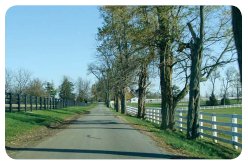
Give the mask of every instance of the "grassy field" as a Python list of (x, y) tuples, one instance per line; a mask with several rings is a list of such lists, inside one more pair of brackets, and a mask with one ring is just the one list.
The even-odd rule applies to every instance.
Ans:
[[(211, 113), (216, 114), (231, 114), (229, 115), (235, 114), (242, 115), (242, 108), (240, 107), (236, 107), (238, 108), (229, 108), (221, 109), (205, 110), (201, 110), (201, 112)], [(233, 120), (229, 117), (224, 117), (216, 116), (216, 121), (218, 122), (231, 123), (232, 121)], [(222, 133), (218, 133), (218, 137), (231, 140), (231, 135), (224, 134)], [(217, 125), (217, 128), (220, 130), (231, 131), (231, 127), (227, 126), (221, 126)], [(211, 116), (203, 115), (203, 119), (211, 121)], [(205, 123), (202, 125), (210, 128), (213, 126), (209, 123)], [(212, 135), (212, 132), (208, 131), (205, 130), (204, 133), (211, 135)], [(242, 120), (240, 119), (237, 120), (238, 124), (242, 124)], [(238, 133), (242, 133), (242, 129), (240, 128), (238, 128)], [(227, 144), (223, 144), (229, 147), (232, 147), (232, 145)], [(240, 138), (238, 140), (241, 144), (242, 140), (241, 138)], [(186, 128), (186, 126), (187, 125), (183, 124), (183, 127)], [(183, 116), (186, 116), (186, 113), (183, 113)], [(176, 117), (176, 120), (178, 120), (178, 117)], [(186, 122), (185, 119), (184, 120), (183, 118), (184, 122)]]
[[(146, 103), (146, 105), (144, 106), (149, 107), (161, 107), (161, 103)], [(189, 102), (179, 102), (177, 106), (177, 108), (183, 107), (187, 107), (188, 103)], [(242, 100), (238, 100), (234, 99), (229, 101), (231, 102), (229, 103), (234, 104), (242, 104)], [(129, 106), (137, 107), (139, 105), (136, 103), (127, 103), (128, 107)], [(206, 101), (204, 101), (202, 100), (200, 104), (202, 106), (206, 106)], [(219, 103), (220, 105), (220, 102)]]
[[(145, 105), (147, 107), (161, 107), (161, 104), (159, 103), (150, 103)], [(136, 103), (127, 103), (127, 106), (138, 107), (138, 104)]]
[(34, 133), (45, 127), (52, 127), (60, 125), (66, 120), (70, 119), (80, 114), (84, 113), (91, 108), (95, 106), (95, 104), (93, 104), (86, 106), (70, 107), (62, 109), (50, 110), (35, 110), (31, 112), (30, 111), (26, 112), (11, 112), (13, 113), (6, 112), (5, 115), (5, 135), (6, 139), (5, 141), (7, 145), (10, 144), (15, 144), (22, 136), (26, 136), (27, 138), (30, 136)]
[(114, 111), (114, 113), (130, 123), (135, 127), (137, 127), (150, 133), (154, 137), (159, 144), (160, 146), (164, 146), (167, 148), (169, 147), (174, 153), (187, 155), (191, 157), (213, 159), (230, 159), (235, 158), (239, 155), (241, 151), (233, 149), (233, 148), (218, 144), (214, 144), (211, 140), (205, 139), (188, 140), (185, 135), (185, 134), (178, 131), (166, 131), (160, 130), (158, 125), (150, 122), (139, 119), (138, 118), (129, 116), (123, 115)]
[[(201, 112), (211, 113), (218, 114), (231, 114), (229, 115), (235, 114), (242, 115), (242, 109), (241, 107), (238, 107), (234, 108), (225, 108), (215, 109), (211, 109), (201, 110)], [(231, 122), (230, 118), (219, 117), (218, 116), (217, 121), (224, 122)], [(155, 103), (151, 104), (152, 103), (148, 104), (147, 103), (146, 107), (156, 107), (160, 108), (160, 104), (159, 103)], [(129, 106), (136, 107), (137, 107), (137, 103), (128, 103), (127, 105)], [(203, 119), (207, 119), (211, 120), (211, 117), (205, 116), (207, 117)], [(238, 123), (241, 124), (241, 120), (238, 120)]]
[[(223, 108), (217, 109), (213, 109), (201, 110), (201, 112), (203, 112), (213, 114), (231, 114), (229, 115), (235, 114), (242, 115), (242, 108), (240, 107), (236, 107), (238, 108), (229, 108), (221, 109)], [(216, 119), (217, 122), (231, 123), (232, 121), (233, 120), (229, 117), (223, 117), (217, 116)], [(233, 136), (225, 134), (221, 133), (218, 133), (218, 137), (231, 140)], [(231, 131), (231, 127), (227, 126), (219, 126), (218, 124), (217, 128), (220, 130), (229, 131)], [(227, 147), (232, 148), (232, 145), (230, 144), (223, 143), (219, 141), (218, 143), (219, 143)], [(211, 120), (211, 116), (203, 115), (203, 119), (212, 121)], [(213, 126), (209, 123), (204, 123), (203, 126), (211, 128)], [(205, 130), (204, 133), (211, 135), (212, 135), (212, 132), (210, 131)], [(238, 124), (242, 124), (242, 120), (240, 119), (237, 120)], [(238, 142), (242, 143), (242, 139), (240, 136), (238, 139)], [(154, 104), (148, 104), (148, 107), (155, 107)], [(242, 129), (240, 128), (238, 128), (238, 133), (242, 133)], [(133, 104), (129, 106), (137, 106), (137, 104), (133, 103)], [(178, 115), (177, 117), (176, 115), (175, 120), (179, 120)], [(212, 139), (210, 139), (203, 137), (207, 140), (212, 141)], [(186, 117), (186, 113), (183, 113), (183, 116)], [(186, 126), (187, 125), (183, 124), (183, 127), (186, 128)], [(184, 121), (182, 122), (186, 122), (185, 118)], [(156, 104), (159, 105), (160, 107), (160, 104)]]

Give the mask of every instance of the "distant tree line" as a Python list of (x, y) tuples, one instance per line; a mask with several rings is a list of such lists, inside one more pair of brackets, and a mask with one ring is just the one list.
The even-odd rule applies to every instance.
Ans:
[(75, 100), (79, 102), (87, 102), (92, 100), (91, 95), (91, 89), (90, 82), (79, 77), (77, 81), (73, 82), (68, 76), (64, 76), (60, 85), (56, 88), (53, 82), (44, 81), (39, 79), (40, 78), (32, 78), (32, 76), (31, 72), (25, 69), (19, 69), (15, 71), (9, 69), (5, 69), (5, 92), (10, 93), (25, 94), (33, 96), (44, 97), (49, 97), (47, 98), (54, 97), (59, 98), (65, 100)]
[[(229, 67), (223, 72), (222, 76), (219, 70), (215, 70), (211, 76), (210, 75), (210, 80), (212, 88), (212, 91), (210, 96), (209, 99), (206, 104), (212, 106), (219, 105), (217, 104), (226, 105), (230, 104), (230, 101), (228, 97), (236, 98), (236, 103), (240, 103), (240, 99), (242, 96), (242, 88), (240, 80), (240, 74), (235, 67)], [(215, 85), (218, 80), (219, 82), (221, 87), (219, 90), (219, 95), (221, 98), (221, 102), (218, 102), (217, 98), (216, 97), (216, 89)]]

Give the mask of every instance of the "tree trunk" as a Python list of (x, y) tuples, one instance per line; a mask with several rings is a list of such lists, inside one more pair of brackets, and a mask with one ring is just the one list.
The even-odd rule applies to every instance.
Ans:
[[(160, 54), (160, 75), (161, 95), (162, 99), (161, 106), (161, 112), (162, 116), (161, 129), (165, 129), (169, 128), (170, 129), (174, 129), (174, 123), (175, 125), (174, 118), (174, 113), (175, 113), (173, 109), (173, 102), (172, 83), (172, 58), (170, 52), (170, 44), (167, 42), (165, 47), (161, 47), (159, 52)], [(165, 50), (166, 48), (166, 52)]]
[(174, 128), (175, 122), (174, 116), (175, 118), (175, 112), (173, 108), (173, 100), (172, 83), (172, 62), (173, 64), (171, 49), (170, 51), (171, 47), (170, 40), (166, 45), (165, 63), (165, 92), (166, 108), (168, 112), (168, 123), (167, 128), (171, 129), (172, 131)]
[(141, 69), (139, 76), (138, 87), (139, 85), (138, 94), (138, 112), (137, 117), (140, 118), (144, 118), (145, 116), (145, 102), (146, 90), (147, 70), (147, 66), (144, 66), (147, 64), (142, 64)]
[(116, 107), (117, 105), (116, 109), (117, 107), (117, 112), (121, 111), (120, 110), (120, 99), (118, 94), (117, 99), (117, 103)]
[(233, 6), (232, 7), (232, 23), (234, 36), (236, 48), (237, 49), (238, 59), (240, 74), (240, 81), (242, 84), (242, 16), (240, 11), (237, 7)]
[(200, 107), (200, 81), (201, 71), (200, 73), (201, 65), (201, 58), (200, 60), (197, 52), (198, 48), (192, 55), (191, 74), (190, 79), (190, 83), (189, 102), (188, 108), (187, 125), (187, 138), (191, 139), (195, 139), (198, 135), (198, 111)]
[(172, 106), (174, 113), (176, 108), (176, 107), (179, 101), (183, 99), (187, 94), (189, 90), (189, 84), (188, 86), (187, 81), (184, 87), (177, 96), (174, 96), (173, 101), (173, 106)]
[(105, 103), (108, 108), (109, 108), (110, 104), (110, 99), (109, 92), (106, 92), (106, 98)]
[(109, 109), (110, 105), (110, 91), (109, 80), (107, 78), (107, 106)]
[(166, 51), (167, 37), (166, 39), (165, 35), (168, 35), (168, 31), (169, 29), (165, 27), (166, 23), (166, 20), (164, 16), (163, 18), (162, 9), (159, 7), (157, 7), (157, 13), (159, 28), (159, 32), (160, 38), (157, 45), (158, 45), (158, 51), (160, 59), (160, 63), (159, 67), (160, 71), (160, 77), (161, 95), (161, 100), (162, 100), (161, 104), (161, 108), (162, 120), (160, 128), (163, 129), (167, 129), (169, 124), (169, 108), (167, 102), (168, 94), (169, 90), (167, 93), (166, 89), (168, 86), (168, 84), (165, 79), (166, 69), (167, 69), (165, 65), (166, 65)]
[(187, 125), (187, 138), (191, 139), (195, 139), (199, 136), (198, 129), (199, 126), (198, 121), (198, 113), (200, 106), (200, 88), (201, 70), (203, 43), (203, 39), (204, 31), (203, 29), (204, 25), (203, 6), (200, 6), (200, 37), (198, 38), (195, 33), (190, 23), (188, 23), (188, 26), (190, 31), (193, 38), (193, 42), (192, 40), (190, 44), (191, 50), (191, 71), (190, 82), (189, 103), (188, 108)]
[(160, 78), (161, 94), (161, 110), (162, 120), (160, 128), (162, 129), (166, 129), (168, 125), (168, 109), (166, 107), (167, 103), (166, 105), (166, 93), (165, 88), (166, 90), (165, 75), (165, 63), (164, 52), (163, 48), (160, 48), (159, 52), (160, 56)]
[(125, 88), (123, 88), (121, 92), (121, 114), (125, 114), (126, 110), (126, 97)]
[(115, 96), (115, 108), (116, 112), (119, 112), (119, 97), (117, 93)]
[(137, 117), (140, 118), (144, 118), (145, 114), (145, 96), (144, 92), (139, 92), (138, 107), (138, 112)]

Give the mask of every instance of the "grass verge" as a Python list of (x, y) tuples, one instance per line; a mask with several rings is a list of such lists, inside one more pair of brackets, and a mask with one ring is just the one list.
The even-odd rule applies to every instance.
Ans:
[(186, 156), (204, 159), (232, 159), (238, 157), (240, 153), (240, 151), (236, 151), (235, 149), (214, 143), (208, 140), (200, 139), (192, 140), (188, 140), (184, 134), (180, 132), (176, 131), (166, 131), (160, 130), (158, 125), (149, 122), (144, 120), (139, 119), (135, 117), (124, 115), (121, 114), (114, 111), (115, 114), (124, 120), (125, 120), (131, 124), (132, 126), (149, 133), (148, 135), (158, 142), (159, 146), (163, 146), (167, 151), (178, 154)]
[(45, 136), (49, 134), (47, 130), (50, 128), (54, 128), (59, 127), (80, 115), (80, 114), (87, 113), (87, 111), (95, 106), (97, 104), (93, 104), (86, 106), (70, 107), (62, 109), (50, 110), (35, 110), (31, 112), (15, 112), (11, 113), (7, 112), (5, 114), (5, 141), (6, 145), (17, 146), (24, 145), (29, 142), (35, 140), (40, 139)]

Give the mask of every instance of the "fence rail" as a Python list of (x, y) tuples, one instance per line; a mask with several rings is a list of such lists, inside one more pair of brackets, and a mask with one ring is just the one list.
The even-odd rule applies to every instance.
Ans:
[[(205, 138), (210, 138), (216, 143), (219, 141), (233, 145), (235, 149), (238, 149), (238, 147), (242, 147), (242, 124), (237, 123), (239, 118), (240, 122), (242, 120), (242, 116), (241, 115), (233, 114), (222, 114), (208, 113), (200, 111), (199, 114), (199, 126), (200, 138), (207, 137)], [(146, 108), (146, 112), (145, 116), (146, 120), (158, 124), (160, 124), (162, 120), (161, 109), (159, 108), (152, 108), (148, 107), (150, 108)], [(186, 131), (187, 119), (187, 110), (183, 109), (177, 109), (176, 112), (176, 128), (177, 128), (181, 131)], [(126, 112), (130, 115), (135, 116), (137, 115), (138, 109), (134, 107), (127, 106)], [(230, 108), (230, 106), (226, 106), (226, 108)], [(230, 122), (225, 122), (229, 119)], [(220, 106), (216, 106), (219, 107), (215, 109), (219, 109)], [(222, 119), (222, 121), (218, 120), (216, 119)], [(205, 109), (201, 107), (201, 110)], [(221, 107), (222, 108), (225, 106), (221, 106)]]
[(85, 103), (68, 100), (59, 99), (52, 97), (44, 97), (32, 96), (24, 94), (17, 94), (9, 93), (5, 93), (5, 111), (11, 112), (14, 111), (19, 111), (17, 112), (23, 111), (27, 111), (51, 109), (57, 109), (66, 107), (71, 106), (77, 106), (84, 105)]
[[(233, 104), (231, 105), (226, 105), (212, 106), (200, 106), (200, 109), (203, 110), (211, 110), (212, 108), (212, 110), (216, 109), (220, 109), (233, 108), (242, 107), (242, 105), (240, 104)], [(187, 110), (189, 108), (187, 107), (181, 107), (177, 109), (183, 110)]]

